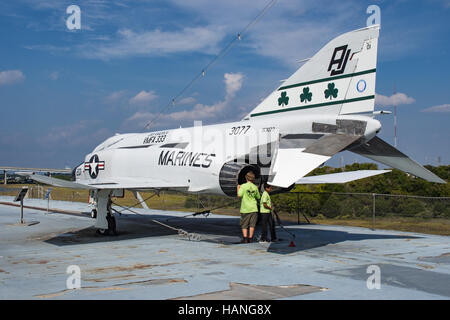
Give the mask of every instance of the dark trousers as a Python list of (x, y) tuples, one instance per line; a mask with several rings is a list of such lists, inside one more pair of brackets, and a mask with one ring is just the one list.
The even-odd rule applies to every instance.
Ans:
[(262, 241), (267, 241), (267, 229), (270, 228), (271, 237), (271, 241), (272, 240), (276, 239), (274, 224), (271, 213), (261, 213), (262, 233), (261, 238)]

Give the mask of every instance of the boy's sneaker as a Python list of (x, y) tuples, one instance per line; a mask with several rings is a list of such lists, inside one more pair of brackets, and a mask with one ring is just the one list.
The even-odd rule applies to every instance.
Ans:
[(266, 240), (260, 240), (259, 243), (264, 244), (264, 243), (268, 243), (268, 241)]
[(248, 238), (247, 237), (243, 237), (243, 239), (239, 242), (242, 243), (248, 243)]

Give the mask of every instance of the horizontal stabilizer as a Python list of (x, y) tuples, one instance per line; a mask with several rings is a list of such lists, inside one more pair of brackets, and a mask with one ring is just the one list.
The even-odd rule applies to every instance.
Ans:
[(288, 187), (296, 181), (316, 168), (329, 159), (330, 159), (330, 156), (326, 156), (302, 152), (301, 149), (278, 149), (277, 156), (273, 168), (273, 172), (274, 174), (270, 180), (270, 177), (268, 183), (272, 185), (284, 188)]
[(427, 169), (404, 154), (380, 138), (376, 137), (365, 144), (349, 149), (351, 151), (358, 154), (389, 166), (411, 174), (431, 182), (442, 183), (447, 183)]
[(288, 187), (328, 160), (335, 154), (339, 152), (360, 138), (358, 135), (334, 134), (329, 134), (322, 137), (306, 148), (278, 148), (270, 173), (268, 183), (272, 185), (284, 188)]
[(318, 175), (314, 176), (304, 177), (297, 181), (296, 184), (328, 184), (333, 183), (340, 184), (373, 176), (386, 173), (392, 170), (359, 170), (357, 171), (343, 172), (330, 174)]

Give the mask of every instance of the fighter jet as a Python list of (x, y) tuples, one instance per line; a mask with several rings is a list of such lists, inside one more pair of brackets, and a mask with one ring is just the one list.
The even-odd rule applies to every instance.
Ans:
[(381, 128), (380, 122), (375, 119), (374, 104), (379, 25), (374, 25), (343, 34), (333, 39), (303, 65), (245, 117), (242, 121), (205, 126), (140, 133), (118, 134), (107, 139), (86, 156), (83, 162), (72, 171), (72, 182), (36, 175), (29, 176), (34, 180), (56, 186), (88, 189), (93, 190), (96, 206), (96, 228), (103, 231), (111, 229), (111, 219), (108, 208), (110, 197), (125, 190), (177, 190), (189, 193), (204, 193), (235, 197), (237, 185), (245, 182), (245, 175), (249, 170), (255, 173), (258, 183), (266, 182), (282, 190), (289, 190), (296, 184), (327, 183), (342, 183), (383, 173), (390, 170), (368, 170), (304, 177), (310, 172), (338, 153), (347, 150), (429, 181), (440, 183), (446, 182), (377, 136)]

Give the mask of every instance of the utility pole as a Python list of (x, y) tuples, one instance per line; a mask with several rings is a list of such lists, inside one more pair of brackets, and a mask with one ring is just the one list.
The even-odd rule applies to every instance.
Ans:
[[(394, 98), (394, 107), (393, 105), (394, 111), (394, 147), (397, 148), (397, 107), (395, 102), (395, 96)], [(394, 83), (394, 92), (393, 90), (394, 97), (396, 93), (396, 86)]]

